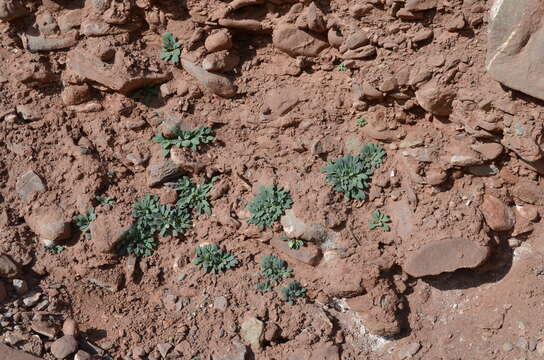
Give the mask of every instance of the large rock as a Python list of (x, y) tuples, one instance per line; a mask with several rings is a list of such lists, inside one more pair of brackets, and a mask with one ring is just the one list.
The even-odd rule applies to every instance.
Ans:
[(97, 216), (96, 220), (91, 223), (89, 228), (91, 233), (91, 238), (93, 249), (98, 253), (114, 253), (116, 246), (122, 239), (129, 227), (121, 218), (118, 213), (104, 213)]
[(292, 56), (302, 56), (315, 57), (323, 50), (328, 47), (327, 43), (318, 39), (303, 31), (298, 29), (296, 26), (287, 24), (281, 24), (273, 31), (273, 45)]
[(455, 92), (451, 89), (439, 84), (435, 81), (430, 81), (420, 88), (416, 93), (417, 100), (421, 107), (437, 116), (447, 116), (451, 114), (452, 110), (452, 103), (455, 97)]
[(211, 73), (185, 59), (181, 59), (181, 63), (183, 67), (187, 72), (198, 80), (205, 88), (209, 90), (213, 93), (219, 96), (226, 98), (230, 98), (236, 95), (237, 91), (236, 87), (230, 79), (222, 75)]
[(36, 194), (46, 192), (46, 187), (43, 181), (36, 173), (31, 170), (27, 172), (19, 178), (16, 184), (16, 191), (19, 196), (23, 202), (28, 203)]
[(526, 203), (535, 205), (540, 206), (544, 206), (544, 186), (542, 186), (537, 183), (527, 180), (523, 180), (517, 182), (512, 191), (514, 197)]
[(544, 3), (539, 0), (496, 0), (490, 12), (490, 20), (487, 49), (486, 68), (491, 77), (509, 87), (520, 91), (540, 99), (544, 101), (544, 62), (542, 62), (542, 54), (544, 50), (544, 19), (542, 15), (544, 11)]
[(507, 231), (513, 228), (515, 224), (515, 216), (513, 210), (502, 202), (501, 200), (491, 195), (487, 194), (483, 196), (485, 197), (480, 209), (488, 225), (492, 230), (497, 231)]
[(71, 234), (71, 222), (69, 218), (65, 217), (61, 209), (55, 206), (45, 207), (37, 209), (35, 212), (26, 219), (31, 230), (47, 243), (53, 243), (70, 238)]
[(428, 10), (436, 8), (437, 4), (437, 0), (407, 0), (405, 4), (405, 9), (411, 11), (421, 11)]
[(32, 52), (43, 52), (55, 50), (66, 49), (70, 48), (76, 45), (78, 41), (76, 37), (77, 33), (73, 32), (62, 37), (54, 37), (34, 36), (28, 35), (23, 38), (24, 42), (25, 48)]
[(55, 358), (60, 359), (64, 359), (70, 355), (77, 351), (78, 344), (76, 339), (72, 336), (63, 336), (51, 344), (51, 352)]
[(459, 269), (466, 268), (474, 268), (480, 266), (487, 258), (489, 254), (489, 247), (478, 244), (477, 242), (461, 238), (447, 238), (445, 239), (432, 241), (424, 245), (406, 259), (403, 268), (405, 272), (414, 277), (420, 277), (434, 275), (438, 275), (445, 272), (452, 272)]
[(125, 61), (125, 57), (123, 51), (116, 51), (115, 60), (113, 64), (105, 63), (99, 58), (89, 53), (79, 49), (74, 49), (68, 53), (67, 62), (67, 68), (84, 79), (96, 82), (112, 90), (128, 95), (133, 91), (149, 84), (156, 84), (165, 82), (171, 79), (172, 75), (170, 72), (163, 73), (151, 72), (146, 69), (140, 68), (131, 68), (130, 74), (127, 68)]

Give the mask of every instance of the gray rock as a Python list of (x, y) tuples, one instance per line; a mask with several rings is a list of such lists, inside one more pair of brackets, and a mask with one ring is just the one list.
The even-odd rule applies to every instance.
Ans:
[(23, 298), (23, 304), (27, 307), (32, 307), (36, 305), (40, 299), (41, 297), (41, 293), (36, 293)]
[(214, 301), (213, 308), (217, 310), (223, 312), (227, 309), (228, 305), (228, 301), (226, 297), (224, 296), (219, 296), (214, 299)]
[(182, 66), (187, 72), (198, 80), (205, 88), (209, 90), (213, 93), (219, 96), (226, 98), (230, 98), (236, 95), (237, 91), (236, 87), (231, 80), (224, 76), (217, 74), (211, 73), (192, 63), (184, 59), (181, 59)]
[(498, 174), (499, 170), (495, 165), (480, 165), (478, 166), (472, 166), (467, 168), (468, 172), (475, 176), (484, 177), (493, 176), (497, 174)]
[(13, 279), (12, 282), (12, 286), (15, 290), (16, 293), (21, 296), (26, 294), (28, 292), (29, 288), (27, 282), (23, 279)]
[(244, 321), (241, 325), (241, 335), (244, 340), (253, 347), (257, 349), (261, 347), (262, 341), (263, 336), (264, 326), (263, 322), (254, 317), (250, 317)]
[(157, 349), (163, 358), (165, 358), (172, 347), (172, 345), (168, 343), (157, 344)]
[(16, 110), (19, 115), (26, 121), (33, 121), (41, 119), (42, 115), (39, 110), (30, 105), (20, 104), (22, 105), (17, 105)]
[(64, 359), (75, 352), (76, 352), (78, 345), (77, 340), (72, 336), (63, 336), (51, 344), (51, 352), (55, 358), (60, 359)]
[(41, 52), (54, 50), (67, 49), (75, 46), (78, 42), (74, 32), (73, 34), (58, 38), (54, 37), (33, 36), (27, 35), (25, 38), (25, 46), (29, 51), (34, 52)]
[(23, 202), (27, 203), (32, 200), (35, 195), (39, 193), (44, 193), (47, 189), (45, 184), (41, 178), (34, 171), (30, 170), (19, 178), (16, 184), (16, 191)]
[(544, 101), (544, 85), (539, 81), (533, 80), (544, 78), (544, 64), (541, 60), (542, 48), (544, 37), (542, 30), (544, 24), (544, 20), (541, 14), (544, 10), (544, 3), (538, 0), (504, 0), (495, 2), (490, 12), (490, 22), (488, 34), (486, 65), (487, 70), (491, 77), (509, 87), (540, 99)]

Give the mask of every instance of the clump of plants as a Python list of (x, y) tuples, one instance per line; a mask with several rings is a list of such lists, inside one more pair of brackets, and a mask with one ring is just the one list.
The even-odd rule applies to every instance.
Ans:
[(271, 186), (260, 186), (258, 194), (252, 199), (250, 201), (247, 207), (251, 214), (251, 216), (247, 221), (252, 224), (257, 225), (261, 231), (271, 226), (284, 214), (285, 210), (291, 208), (293, 202), (289, 190), (273, 185)]
[(179, 199), (177, 203), (177, 207), (183, 207), (194, 210), (197, 215), (204, 213), (211, 216), (211, 206), (209, 200), (209, 193), (212, 188), (216, 178), (211, 179), (210, 183), (206, 183), (203, 179), (199, 186), (188, 177), (183, 177), (177, 181), (176, 189), (179, 195)]
[(357, 128), (358, 127), (363, 127), (367, 125), (367, 119), (363, 117), (359, 117), (356, 121)]
[(370, 186), (373, 170), (380, 167), (386, 154), (384, 149), (381, 146), (370, 143), (363, 146), (359, 155), (355, 156), (349, 154), (341, 158), (329, 160), (327, 166), (322, 169), (326, 176), (327, 181), (334, 186), (335, 190), (343, 193), (346, 200), (365, 200), (367, 191)]
[(391, 230), (390, 225), (388, 225), (391, 221), (390, 216), (384, 213), (379, 210), (376, 210), (372, 212), (371, 219), (369, 219), (369, 229), (372, 230), (376, 228), (380, 228), (385, 231), (388, 232)]
[(229, 269), (234, 268), (238, 263), (237, 257), (231, 253), (223, 250), (214, 244), (201, 246), (196, 248), (196, 256), (193, 263), (204, 270), (207, 273), (212, 273), (216, 274), (224, 272)]
[(287, 241), (288, 246), (290, 249), (297, 250), (304, 246), (304, 241), (300, 239), (292, 238), (290, 238), (286, 236), (282, 236), (281, 235), (280, 240), (285, 241)]
[(111, 205), (115, 202), (114, 198), (108, 197), (104, 195), (99, 195), (98, 197), (97, 195), (95, 199), (102, 205)]
[(165, 156), (169, 155), (172, 146), (183, 147), (189, 148), (194, 152), (198, 151), (200, 145), (209, 143), (215, 139), (211, 129), (207, 127), (201, 127), (191, 130), (185, 130), (177, 129), (173, 131), (175, 137), (171, 139), (164, 137), (160, 132), (151, 140), (161, 145), (163, 154)]
[(287, 263), (283, 260), (273, 255), (268, 254), (262, 257), (261, 262), (261, 274), (267, 278), (274, 283), (278, 283), (284, 280), (293, 276), (293, 270), (287, 266)]
[(345, 64), (343, 63), (341, 63), (337, 68), (337, 70), (342, 72), (347, 70), (347, 68)]
[(45, 247), (46, 251), (50, 252), (51, 254), (55, 254), (55, 255), (60, 253), (65, 250), (65, 246), (54, 244), (46, 246)]
[(265, 293), (273, 291), (272, 290), (272, 284), (269, 279), (264, 281), (259, 283), (255, 285), (256, 291), (261, 293)]
[(176, 39), (170, 32), (166, 32), (162, 37), (163, 44), (162, 47), (161, 56), (160, 54), (161, 59), (174, 64), (178, 64), (180, 61), (181, 49), (181, 45)]
[(307, 291), (298, 281), (292, 281), (286, 286), (281, 288), (282, 298), (286, 301), (291, 305), (296, 305), (297, 299), (305, 296)]
[(78, 215), (73, 218), (73, 221), (76, 227), (83, 233), (85, 233), (89, 231), (90, 224), (95, 220), (96, 220), (96, 216), (95, 209), (91, 207), (91, 208), (88, 209), (86, 214), (84, 214)]

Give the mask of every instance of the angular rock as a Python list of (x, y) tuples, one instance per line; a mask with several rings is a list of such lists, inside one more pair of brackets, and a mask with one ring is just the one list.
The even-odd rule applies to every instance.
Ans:
[(34, 172), (30, 170), (19, 178), (16, 184), (16, 191), (23, 202), (27, 203), (32, 200), (35, 195), (39, 193), (44, 193), (47, 189), (45, 184), (41, 178)]
[(12, 286), (17, 294), (20, 296), (24, 295), (28, 292), (29, 288), (28, 283), (23, 279), (13, 279), (12, 282)]
[(440, 116), (449, 116), (452, 111), (452, 103), (456, 95), (453, 89), (447, 88), (433, 81), (430, 81), (419, 89), (416, 93), (417, 100), (421, 107), (435, 115)]
[(31, 325), (31, 329), (35, 332), (51, 339), (54, 339), (57, 335), (57, 329), (48, 322), (46, 321), (33, 321)]
[(323, 14), (321, 10), (312, 2), (307, 8), (306, 17), (308, 25), (308, 30), (318, 33), (322, 33), (327, 31), (326, 22)]
[(328, 44), (314, 37), (292, 25), (286, 24), (282, 24), (275, 28), (273, 34), (273, 42), (274, 46), (292, 56), (302, 56), (315, 57), (323, 50), (328, 47)]
[(435, 240), (423, 245), (406, 259), (403, 268), (405, 272), (414, 277), (419, 277), (437, 275), (446, 272), (452, 272), (459, 269), (466, 268), (474, 268), (483, 264), (488, 257), (489, 253), (489, 248), (474, 241), (460, 238), (445, 238), (447, 239)]
[(64, 359), (75, 352), (76, 352), (78, 345), (77, 340), (72, 336), (63, 336), (51, 344), (51, 352), (55, 358), (60, 359)]
[(233, 43), (232, 42), (232, 36), (227, 29), (223, 29), (214, 33), (206, 38), (205, 43), (205, 48), (211, 53), (224, 50), (228, 50), (232, 48)]
[(501, 144), (495, 143), (483, 143), (479, 144), (476, 144), (470, 147), (481, 154), (483, 159), (489, 161), (494, 160), (500, 156), (503, 152), (504, 148)]
[(77, 322), (73, 319), (71, 318), (67, 318), (64, 322), (63, 324), (62, 331), (64, 335), (69, 336), (77, 336), (79, 332), (78, 326)]
[(341, 58), (346, 60), (367, 59), (376, 56), (377, 52), (376, 49), (373, 45), (368, 45), (352, 50), (348, 50), (341, 55)]
[(154, 157), (150, 162), (147, 168), (147, 184), (150, 188), (161, 184), (167, 181), (175, 179), (183, 175), (182, 169), (169, 158), (159, 157)]
[(69, 218), (65, 217), (61, 209), (55, 206), (51, 206), (49, 207), (43, 207), (38, 209), (26, 219), (29, 226), (33, 232), (39, 236), (42, 240), (49, 241), (53, 243), (70, 238), (71, 234), (71, 221)]
[(287, 241), (280, 240), (278, 237), (274, 237), (270, 242), (270, 245), (279, 250), (283, 252), (287, 255), (299, 261), (309, 265), (316, 266), (321, 259), (322, 255), (321, 249), (313, 243), (307, 243), (301, 247), (297, 250), (289, 248)]
[(301, 100), (299, 95), (302, 91), (298, 88), (279, 88), (271, 90), (266, 94), (265, 99), (265, 105), (271, 112), (275, 116), (282, 116), (286, 114), (294, 108)]
[(409, 11), (419, 11), (430, 10), (436, 8), (437, 4), (437, 0), (407, 0), (404, 8)]
[(19, 265), (13, 261), (9, 255), (5, 254), (0, 254), (0, 278), (4, 278), (9, 279), (16, 277), (19, 273)]
[(544, 206), (544, 187), (534, 182), (526, 180), (522, 180), (517, 182), (512, 190), (514, 197), (526, 203), (535, 205), (540, 206)]
[(72, 47), (76, 45), (78, 41), (76, 37), (76, 32), (71, 34), (67, 34), (63, 37), (54, 37), (32, 36), (28, 35), (24, 37), (25, 48), (32, 52), (43, 52), (55, 50), (67, 49)]
[(161, 355), (164, 360), (172, 347), (172, 345), (168, 343), (162, 343), (157, 345), (157, 349)]
[(131, 68), (130, 74), (125, 64), (124, 55), (122, 51), (117, 51), (115, 55), (115, 60), (113, 64), (105, 63), (99, 58), (93, 55), (80, 49), (75, 49), (68, 52), (67, 63), (67, 68), (81, 77), (88, 80), (96, 82), (110, 89), (121, 93), (127, 95), (133, 91), (147, 85), (163, 83), (171, 79), (172, 75), (170, 72), (164, 73), (154, 73), (142, 68)]
[(119, 213), (108, 212), (108, 213), (99, 214), (95, 220), (89, 226), (91, 237), (92, 247), (96, 253), (102, 254), (115, 252), (116, 246), (123, 238), (130, 226), (122, 219)]
[(25, 16), (28, 12), (26, 7), (25, 7), (23, 2), (19, 0), (0, 0), (0, 20), (9, 21)]
[(240, 61), (240, 57), (236, 54), (228, 51), (220, 51), (207, 55), (202, 62), (202, 66), (204, 70), (214, 72), (229, 72), (233, 70), (238, 65)]
[(83, 15), (83, 9), (74, 9), (76, 10), (71, 10), (65, 13), (59, 17), (57, 21), (59, 28), (62, 33), (65, 33), (71, 30), (81, 26), (82, 19)]
[(213, 93), (219, 96), (226, 98), (230, 98), (236, 95), (237, 89), (230, 79), (224, 76), (217, 74), (211, 73), (192, 63), (184, 59), (181, 59), (182, 66), (187, 72), (198, 80), (205, 88), (209, 90)]
[(533, 80), (544, 77), (544, 64), (541, 60), (542, 48), (544, 37), (542, 30), (544, 26), (544, 20), (542, 16), (544, 9), (544, 3), (538, 0), (505, 0), (501, 1), (495, 1), (490, 12), (490, 24), (488, 30), (488, 40), (486, 62), (486, 68), (491, 77), (509, 87), (544, 101), (544, 87), (542, 82)]
[(295, 213), (293, 209), (287, 209), (284, 215), (280, 218), (280, 222), (283, 227), (283, 229), (287, 236), (291, 238), (298, 238), (302, 236), (306, 232), (307, 226), (303, 220), (296, 217)]
[(356, 49), (369, 44), (370, 41), (366, 32), (357, 32), (353, 34), (352, 34), (345, 39), (340, 50), (340, 51), (345, 50), (352, 49), (350, 50)]
[(262, 343), (263, 337), (264, 326), (263, 322), (258, 319), (254, 317), (250, 317), (244, 321), (241, 325), (241, 335), (244, 340), (254, 348), (256, 349), (260, 348)]
[(489, 194), (485, 194), (483, 202), (480, 209), (488, 225), (492, 230), (497, 231), (507, 231), (513, 228), (515, 224), (515, 216), (513, 210), (502, 202), (501, 200)]

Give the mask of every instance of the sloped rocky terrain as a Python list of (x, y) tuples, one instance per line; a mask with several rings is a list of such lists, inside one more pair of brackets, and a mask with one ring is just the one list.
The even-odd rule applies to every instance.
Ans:
[(543, 5), (538, 0), (207, 0), (0, 0), (0, 360), (65, 359), (237, 359), (544, 359), (544, 226), (541, 219), (544, 209), (544, 124), (541, 50)]

